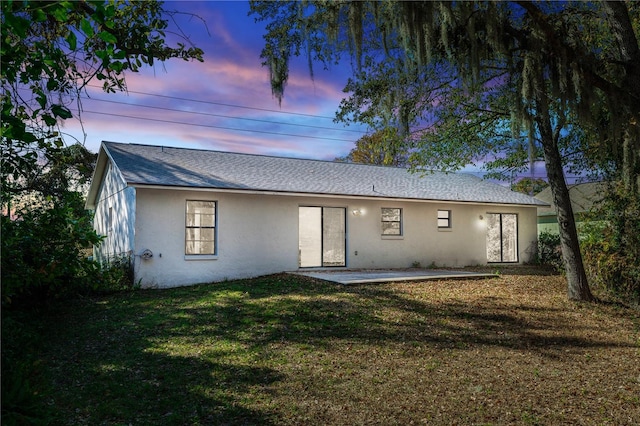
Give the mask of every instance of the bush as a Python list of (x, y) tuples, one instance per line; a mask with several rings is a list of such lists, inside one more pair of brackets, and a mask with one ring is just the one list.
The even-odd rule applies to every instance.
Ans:
[(596, 286), (612, 293), (617, 296), (634, 303), (640, 303), (640, 265), (637, 258), (631, 253), (621, 250), (621, 246), (616, 237), (617, 233), (613, 226), (609, 223), (594, 223), (584, 228), (581, 244), (585, 269), (591, 285)]
[(41, 199), (15, 210), (12, 218), (2, 214), (1, 224), (2, 238), (1, 242), (2, 296), (4, 302), (9, 303), (15, 298), (32, 301), (38, 301), (61, 297), (89, 288), (99, 269), (96, 263), (82, 255), (82, 250), (86, 247), (99, 243), (101, 239), (93, 229), (91, 217), (84, 209), (84, 201), (79, 193), (65, 193), (63, 198), (55, 201)]
[(93, 290), (100, 293), (139, 289), (140, 283), (134, 281), (134, 268), (132, 256), (127, 254), (118, 256), (112, 257), (107, 261), (99, 265), (100, 270), (96, 277), (96, 281), (93, 286)]
[(585, 268), (591, 284), (606, 290), (625, 300), (636, 304), (640, 303), (640, 197), (636, 194), (628, 194), (620, 184), (611, 184), (608, 193), (598, 207), (592, 214), (594, 220), (585, 225), (581, 233), (581, 246)]
[(62, 200), (48, 203), (44, 202), (33, 203), (15, 211), (12, 218), (2, 214), (1, 223), (1, 257), (2, 301), (6, 305), (18, 300), (23, 303), (32, 305), (51, 300), (71, 297), (80, 294), (100, 293), (131, 289), (137, 287), (133, 281), (133, 267), (130, 255), (119, 256), (102, 265), (86, 256), (86, 248), (100, 243), (102, 239), (94, 230), (91, 216), (84, 208), (84, 202), (78, 193), (67, 193)]
[(558, 271), (564, 271), (564, 264), (562, 254), (560, 236), (557, 234), (545, 231), (538, 234), (538, 244), (537, 259), (539, 264), (551, 266)]

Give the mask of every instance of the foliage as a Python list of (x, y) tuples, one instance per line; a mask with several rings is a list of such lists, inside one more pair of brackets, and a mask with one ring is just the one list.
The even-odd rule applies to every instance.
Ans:
[(103, 261), (100, 265), (100, 273), (92, 287), (93, 292), (108, 293), (116, 291), (140, 289), (140, 282), (135, 282), (134, 271), (133, 257), (129, 255), (121, 255)]
[(542, 232), (538, 234), (538, 242), (537, 259), (540, 264), (551, 266), (558, 271), (563, 271), (564, 267), (561, 249), (560, 234), (549, 232)]
[(166, 45), (164, 38), (168, 24), (159, 1), (127, 2), (118, 0), (113, 2), (80, 2), (58, 1), (50, 2), (2, 1), (2, 33), (0, 53), (2, 57), (2, 165), (1, 169), (2, 193), (7, 194), (30, 189), (31, 176), (42, 168), (41, 162), (50, 160), (65, 143), (56, 128), (59, 124), (73, 115), (68, 105), (77, 101), (81, 92), (86, 85), (96, 80), (102, 82), (105, 91), (125, 90), (124, 72), (129, 71), (135, 72), (145, 65), (151, 65), (157, 60), (163, 61), (171, 58), (194, 59), (202, 60), (202, 51), (194, 47), (187, 48), (183, 43), (174, 48)]
[(640, 303), (640, 244), (640, 200), (637, 195), (633, 197), (622, 189), (622, 183), (613, 184), (603, 201), (591, 212), (591, 216), (596, 220), (586, 223), (582, 230), (582, 247), (586, 268), (592, 284), (608, 290), (626, 300)]
[[(306, 50), (309, 62), (319, 60), (328, 65), (346, 51), (357, 60), (358, 70), (348, 89), (364, 102), (355, 102), (369, 108), (370, 113), (354, 111), (357, 121), (373, 123), (377, 117), (387, 122), (390, 117), (398, 118), (397, 122), (406, 123), (406, 119), (424, 118), (422, 112), (450, 102), (439, 102), (441, 94), (468, 97), (473, 102), (491, 103), (492, 92), (511, 97), (505, 109), (496, 110), (514, 124), (530, 124), (535, 116), (534, 103), (538, 90), (549, 90), (549, 98), (558, 103), (558, 118), (563, 121), (562, 111), (573, 111), (580, 122), (594, 123), (595, 107), (606, 106), (610, 114), (617, 110), (625, 115), (608, 122), (609, 127), (625, 128), (626, 119), (640, 103), (640, 89), (628, 83), (640, 80), (635, 70), (640, 59), (635, 55), (638, 49), (634, 27), (638, 20), (638, 6), (630, 3), (600, 4), (569, 2), (565, 4), (517, 2), (335, 2), (330, 5), (320, 2), (308, 2), (295, 5), (253, 1), (251, 11), (268, 24), (262, 55), (266, 65), (279, 64), (270, 70), (277, 83), (272, 84), (275, 96), (282, 96), (289, 58)], [(538, 72), (544, 70), (549, 88), (541, 87)], [(456, 109), (462, 103), (454, 102)]]
[(526, 177), (521, 179), (516, 183), (511, 185), (511, 190), (519, 192), (526, 194), (533, 195), (537, 194), (549, 186), (545, 180), (541, 178), (532, 178)]
[(2, 297), (5, 302), (9, 302), (16, 297), (33, 301), (72, 294), (83, 288), (90, 288), (96, 267), (87, 259), (82, 256), (82, 250), (100, 242), (100, 237), (94, 232), (90, 214), (84, 210), (84, 199), (78, 192), (66, 192), (59, 198), (48, 197), (25, 200), (25, 204), (16, 207), (12, 217), (2, 214)]
[(408, 164), (408, 148), (406, 144), (399, 135), (396, 128), (389, 128), (380, 130), (371, 135), (366, 135), (356, 141), (355, 146), (346, 157), (336, 158), (336, 161), (344, 162), (379, 165), (386, 165), (398, 167), (406, 167)]
[(158, 1), (133, 2), (121, 1), (60, 1), (42, 2), (9, 0), (0, 2), (2, 9), (1, 42), (2, 70), (0, 170), (2, 216), (2, 296), (5, 303), (14, 298), (62, 296), (101, 286), (94, 281), (101, 273), (100, 268), (82, 255), (81, 250), (99, 242), (99, 238), (92, 229), (90, 216), (85, 212), (81, 194), (92, 174), (95, 158), (81, 143), (65, 144), (60, 128), (64, 121), (73, 117), (70, 106), (78, 101), (86, 84), (99, 81), (107, 93), (125, 89), (125, 72), (137, 72), (141, 67), (174, 58), (202, 60), (202, 50), (179, 43), (174, 48), (165, 42), (170, 16)]
[(306, 48), (309, 62), (320, 60), (326, 64), (347, 51), (359, 66), (346, 88), (354, 94), (342, 107), (338, 117), (380, 126), (398, 125), (417, 140), (411, 160), (415, 167), (437, 168), (453, 170), (488, 156), (489, 169), (519, 170), (542, 155), (557, 208), (561, 242), (567, 277), (569, 299), (592, 300), (582, 262), (577, 234), (563, 168), (571, 155), (576, 156), (579, 164), (586, 144), (584, 135), (591, 133), (609, 149), (620, 151), (628, 194), (636, 193), (640, 172), (640, 136), (637, 125), (640, 120), (640, 51), (637, 34), (640, 8), (632, 2), (493, 2), (489, 1), (443, 2), (305, 2), (295, 6), (255, 1), (251, 10), (268, 23), (262, 55), (271, 72), (273, 94), (279, 98), (283, 96), (289, 58)]
[(0, 53), (2, 60), (0, 111), (0, 201), (2, 209), (1, 226), (2, 346), (2, 424), (52, 424), (52, 414), (42, 398), (41, 359), (30, 355), (39, 348), (43, 335), (24, 324), (40, 317), (41, 312), (29, 311), (23, 318), (15, 311), (29, 305), (42, 309), (41, 302), (69, 296), (132, 286), (124, 263), (104, 269), (83, 254), (88, 248), (101, 241), (93, 229), (91, 217), (84, 208), (83, 191), (93, 172), (95, 157), (81, 143), (65, 144), (60, 125), (73, 116), (70, 106), (78, 102), (86, 84), (99, 81), (107, 93), (126, 89), (124, 76), (154, 62), (175, 58), (202, 60), (202, 50), (179, 43), (175, 48), (164, 43), (168, 22), (160, 2), (92, 1), (52, 1), (44, 2), (7, 0), (0, 2), (2, 14)]

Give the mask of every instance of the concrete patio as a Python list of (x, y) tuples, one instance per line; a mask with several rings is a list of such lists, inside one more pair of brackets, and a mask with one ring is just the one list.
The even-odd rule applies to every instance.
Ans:
[(379, 269), (372, 269), (368, 270), (340, 270), (330, 271), (326, 270), (304, 271), (288, 272), (290, 273), (342, 284), (382, 283), (387, 282), (410, 281), (436, 280), (441, 279), (459, 279), (482, 278), (497, 277), (498, 275), (494, 273), (487, 273), (467, 272), (455, 270), (413, 269), (401, 270)]

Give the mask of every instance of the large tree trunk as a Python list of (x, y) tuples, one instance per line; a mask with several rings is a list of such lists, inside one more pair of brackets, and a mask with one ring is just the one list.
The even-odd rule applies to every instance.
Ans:
[(638, 206), (640, 206), (640, 131), (636, 122), (635, 118), (633, 118), (625, 131), (623, 142), (623, 154), (622, 177), (624, 193), (623, 197), (625, 201), (624, 208), (619, 212), (621, 219), (621, 230), (620, 228), (621, 244), (620, 251), (629, 259), (637, 264), (640, 259), (640, 248), (639, 246), (640, 238), (637, 234), (639, 217), (638, 216)]
[(565, 181), (558, 149), (543, 142), (543, 147), (547, 174), (557, 212), (557, 217), (563, 257), (568, 287), (568, 299), (573, 300), (592, 301), (593, 297), (590, 291), (579, 245), (579, 241), (568, 190)]
[(548, 103), (546, 99), (546, 93), (539, 92), (535, 119), (540, 135), (543, 148), (546, 170), (555, 205), (556, 205), (560, 239), (568, 287), (567, 290), (569, 299), (579, 301), (590, 301), (594, 300), (589, 287), (579, 245), (579, 241), (568, 189), (565, 180), (562, 162), (557, 143), (559, 136), (559, 131), (555, 135), (552, 126)]

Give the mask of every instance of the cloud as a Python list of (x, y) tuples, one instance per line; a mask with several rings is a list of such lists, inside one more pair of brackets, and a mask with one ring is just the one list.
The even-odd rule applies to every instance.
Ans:
[[(106, 94), (91, 86), (88, 90), (91, 99), (83, 99), (83, 119), (88, 148), (96, 152), (101, 140), (185, 147), (195, 147), (249, 153), (327, 159), (345, 155), (362, 134), (345, 131), (342, 125), (333, 123), (332, 118), (343, 96), (342, 88), (349, 70), (317, 71), (315, 80), (311, 80), (305, 63), (301, 58), (293, 61), (286, 93), (281, 108), (273, 97), (270, 89), (268, 70), (259, 64), (263, 29), (246, 16), (247, 4), (241, 6), (228, 2), (169, 2), (166, 7), (194, 13), (207, 21), (206, 27), (188, 15), (180, 15), (179, 22), (185, 30), (185, 35), (205, 50), (205, 63), (172, 60), (126, 75), (128, 93)], [(63, 129), (77, 138), (83, 139), (80, 123), (70, 119)]]

